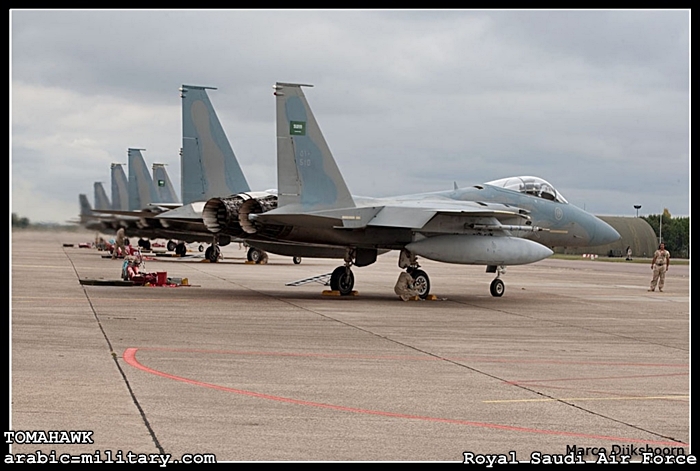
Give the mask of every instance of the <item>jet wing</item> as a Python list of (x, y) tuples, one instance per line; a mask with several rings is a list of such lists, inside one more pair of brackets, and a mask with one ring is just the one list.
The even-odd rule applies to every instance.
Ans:
[(163, 212), (154, 217), (161, 219), (180, 220), (189, 222), (194, 221), (202, 221), (202, 212), (205, 202), (193, 202), (168, 211)]
[(301, 227), (323, 227), (339, 229), (363, 229), (369, 227), (378, 228), (409, 229), (419, 232), (442, 233), (459, 233), (469, 230), (487, 229), (492, 230), (505, 230), (523, 228), (522, 223), (526, 224), (530, 219), (529, 212), (523, 209), (503, 204), (454, 201), (427, 201), (415, 201), (395, 202), (385, 205), (376, 205), (364, 207), (356, 207), (304, 213), (275, 210), (260, 214), (250, 214), (250, 218), (259, 224), (277, 224)]
[(93, 210), (94, 216), (109, 216), (107, 215), (116, 216), (128, 216), (136, 218), (149, 217), (154, 217), (159, 213), (158, 211), (144, 210), (132, 210), (134, 211), (126, 210)]

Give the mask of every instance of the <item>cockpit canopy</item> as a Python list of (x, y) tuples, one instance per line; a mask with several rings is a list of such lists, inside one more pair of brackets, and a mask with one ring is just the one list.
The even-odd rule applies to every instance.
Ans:
[(538, 177), (528, 176), (520, 176), (518, 177), (510, 177), (488, 182), (486, 184), (511, 190), (553, 201), (568, 204), (568, 201), (548, 182)]

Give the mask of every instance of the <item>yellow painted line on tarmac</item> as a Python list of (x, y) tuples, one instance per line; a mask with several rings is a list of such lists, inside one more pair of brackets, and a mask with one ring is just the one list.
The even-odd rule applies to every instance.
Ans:
[(594, 397), (586, 398), (552, 398), (530, 399), (499, 400), (493, 400), (481, 401), (484, 403), (507, 403), (540, 402), (565, 401), (607, 401), (630, 400), (652, 400), (663, 399), (668, 400), (689, 399), (689, 396), (632, 396), (630, 397), (612, 397), (592, 398)]

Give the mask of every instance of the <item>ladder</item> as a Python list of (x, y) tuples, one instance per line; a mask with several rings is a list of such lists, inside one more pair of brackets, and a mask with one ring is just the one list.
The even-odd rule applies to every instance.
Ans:
[(286, 283), (285, 286), (298, 286), (313, 282), (315, 282), (327, 286), (330, 284), (331, 273), (326, 273), (328, 274), (323, 274), (319, 275)]

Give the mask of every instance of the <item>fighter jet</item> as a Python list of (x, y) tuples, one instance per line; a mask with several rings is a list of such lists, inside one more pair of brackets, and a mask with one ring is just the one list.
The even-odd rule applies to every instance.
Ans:
[(501, 278), (506, 266), (532, 263), (553, 255), (552, 246), (592, 246), (610, 243), (621, 238), (617, 231), (603, 221), (569, 203), (553, 186), (543, 179), (529, 176), (500, 179), (466, 188), (455, 188), (446, 191), (385, 198), (359, 198), (351, 195), (302, 90), (307, 85), (279, 82), (275, 86), (276, 108), (278, 193), (273, 197), (259, 198), (244, 194), (209, 199), (201, 212), (204, 223), (212, 233), (247, 239), (274, 254), (279, 247), (290, 247), (302, 250), (343, 250), (345, 263), (334, 270), (330, 278), (330, 287), (344, 295), (352, 294), (354, 285), (353, 265), (361, 267), (374, 263), (379, 253), (390, 250), (399, 251), (399, 266), (410, 274), (421, 298), (428, 298), (431, 286), (427, 273), (420, 269), (418, 257), (449, 263), (486, 266), (486, 273), (497, 273), (490, 287), (491, 296), (500, 297), (506, 290)]

